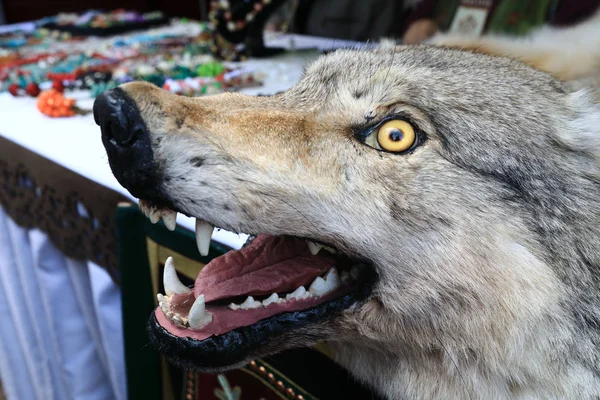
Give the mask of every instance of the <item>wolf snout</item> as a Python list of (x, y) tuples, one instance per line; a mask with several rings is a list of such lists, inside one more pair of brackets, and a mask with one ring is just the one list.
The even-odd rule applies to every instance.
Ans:
[(118, 88), (101, 93), (96, 99), (93, 108), (95, 123), (101, 127), (102, 141), (107, 153), (111, 169), (117, 180), (135, 196), (139, 198), (148, 198), (151, 193), (157, 185), (157, 176), (150, 135), (136, 104), (122, 89)]

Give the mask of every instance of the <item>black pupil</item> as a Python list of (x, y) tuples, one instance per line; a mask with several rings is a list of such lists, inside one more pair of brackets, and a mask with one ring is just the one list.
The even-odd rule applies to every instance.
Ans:
[(403, 132), (399, 129), (395, 128), (389, 132), (389, 139), (395, 142), (400, 141), (404, 138), (404, 136)]

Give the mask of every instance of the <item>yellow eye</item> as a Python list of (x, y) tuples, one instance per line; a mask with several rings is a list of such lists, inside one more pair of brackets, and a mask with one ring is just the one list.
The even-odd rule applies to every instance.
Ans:
[(382, 149), (392, 152), (402, 152), (411, 148), (415, 142), (416, 136), (414, 129), (408, 122), (401, 120), (392, 120), (382, 124), (377, 133), (377, 140)]

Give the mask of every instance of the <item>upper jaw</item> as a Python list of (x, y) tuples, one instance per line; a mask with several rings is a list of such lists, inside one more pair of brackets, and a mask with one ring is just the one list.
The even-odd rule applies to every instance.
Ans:
[[(162, 220), (167, 229), (174, 231), (176, 227), (177, 214), (181, 213), (189, 217), (195, 218), (195, 223), (196, 243), (199, 251), (202, 256), (207, 256), (211, 238), (215, 228), (240, 232), (230, 226), (225, 226), (221, 223), (216, 227), (214, 221), (208, 221), (191, 214), (178, 208), (170, 201), (160, 201), (158, 202), (140, 199), (139, 204), (140, 211), (154, 224)], [(335, 244), (316, 238), (322, 235), (303, 235), (299, 237), (305, 238), (310, 249), (313, 255), (322, 250), (332, 253), (336, 253), (341, 250), (344, 254), (359, 261), (370, 262), (357, 251), (349, 247), (344, 243), (339, 242)], [(243, 233), (253, 236), (268, 232), (254, 231), (245, 231)], [(282, 235), (295, 236), (300, 236), (285, 231)]]

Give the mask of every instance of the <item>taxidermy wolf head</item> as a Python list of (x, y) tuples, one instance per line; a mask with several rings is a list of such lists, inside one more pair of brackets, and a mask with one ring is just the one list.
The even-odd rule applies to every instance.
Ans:
[(329, 342), (336, 360), (389, 399), (598, 398), (600, 392), (600, 111), (592, 90), (576, 90), (569, 84), (514, 60), (453, 49), (420, 46), (378, 50), (340, 50), (316, 60), (294, 87), (276, 96), (260, 97), (228, 94), (199, 98), (178, 97), (146, 83), (130, 83), (100, 95), (94, 109), (114, 175), (133, 195), (143, 200), (148, 215), (174, 226), (175, 211), (197, 218), (199, 251), (204, 251), (213, 226), (257, 236), (247, 247), (215, 259), (201, 271), (192, 290), (178, 283), (169, 260), (165, 275), (166, 292), (150, 321), (154, 342), (176, 362), (208, 372), (236, 368), (252, 359), (291, 348)]

